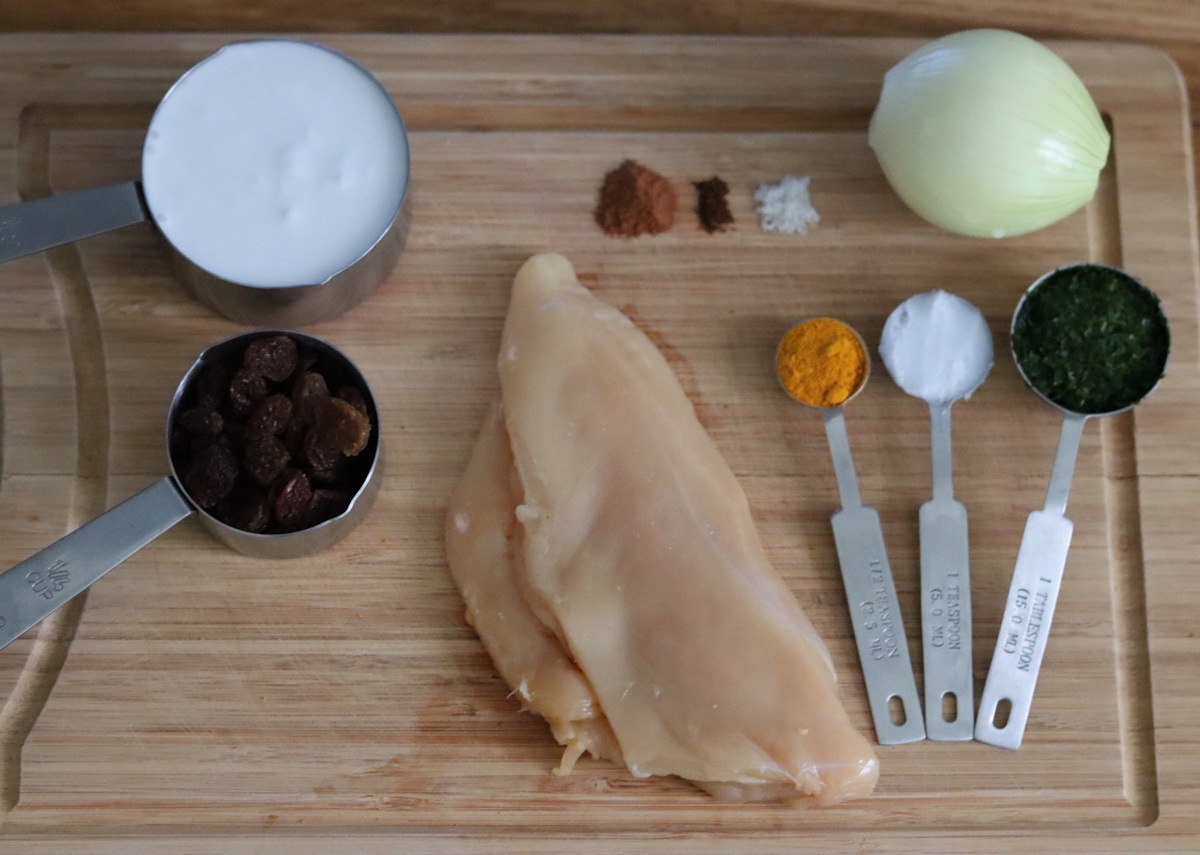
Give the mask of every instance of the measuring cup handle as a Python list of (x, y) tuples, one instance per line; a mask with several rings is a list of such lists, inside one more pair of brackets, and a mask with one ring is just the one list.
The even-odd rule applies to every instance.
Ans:
[(172, 526), (194, 511), (171, 478), (164, 478), (57, 541), (33, 556), (0, 574), (0, 648), (6, 646), (30, 628)]
[(0, 263), (150, 219), (139, 182), (131, 182), (55, 195), (0, 208)]

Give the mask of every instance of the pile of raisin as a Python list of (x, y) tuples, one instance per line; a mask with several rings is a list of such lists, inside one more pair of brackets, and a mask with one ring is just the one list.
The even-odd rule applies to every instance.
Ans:
[(304, 348), (286, 334), (252, 340), (239, 361), (206, 363), (187, 392), (171, 436), (171, 454), (186, 491), (196, 504), (230, 526), (254, 533), (284, 533), (311, 527), (343, 512), (367, 475), (371, 455), (362, 454), (371, 439), (372, 427), (364, 393), (348, 380), (342, 367), (318, 352)]

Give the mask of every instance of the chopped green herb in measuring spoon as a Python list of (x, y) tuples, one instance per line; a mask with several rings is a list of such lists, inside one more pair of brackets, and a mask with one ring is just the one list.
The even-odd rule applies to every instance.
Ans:
[(1023, 300), (1012, 326), (1012, 349), (1020, 369), (1031, 386), (1055, 404), (1083, 415), (1107, 413), (1127, 408), (1144, 398), (1162, 377), (1170, 345), (1168, 326), (1157, 297), (1141, 283), (1119, 270), (1101, 265), (1083, 264), (1057, 269), (1032, 287)]
[(1123, 410), (1145, 399), (1162, 377), (1169, 350), (1169, 331), (1157, 298), (1135, 279), (1115, 268), (1085, 263), (1052, 271), (1032, 285), (1014, 313), (1012, 336), (1014, 358), (1030, 386), (1064, 410), (1061, 432), (1043, 507), (1028, 514), (991, 663), (978, 706), (974, 739), (1011, 750), (1021, 747), (1061, 585), (1075, 525), (1065, 514), (1075, 462), (1087, 420)]

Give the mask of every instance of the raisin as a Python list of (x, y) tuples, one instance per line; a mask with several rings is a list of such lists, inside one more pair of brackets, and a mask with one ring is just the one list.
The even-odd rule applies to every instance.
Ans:
[(264, 398), (255, 406), (247, 421), (245, 430), (247, 442), (252, 442), (267, 436), (279, 435), (287, 429), (292, 419), (294, 408), (292, 401), (284, 395), (276, 394)]
[(315, 410), (315, 428), (318, 439), (323, 443), (339, 451), (347, 456), (354, 456), (362, 452), (369, 440), (371, 427), (368, 417), (340, 398), (324, 398), (317, 402)]
[(297, 366), (293, 376), (299, 376), (307, 372), (316, 370), (315, 367), (320, 361), (320, 354), (316, 351), (309, 348), (300, 348), (298, 352)]
[(202, 370), (197, 380), (197, 405), (202, 408), (217, 409), (226, 401), (230, 379), (229, 369), (224, 364), (214, 362), (206, 365)]
[(242, 485), (237, 488), (217, 507), (215, 514), (220, 520), (235, 528), (254, 533), (261, 533), (265, 531), (270, 521), (270, 509), (265, 494), (261, 491)]
[(233, 488), (238, 474), (238, 463), (231, 449), (224, 442), (216, 441), (197, 452), (184, 477), (184, 486), (194, 502), (201, 508), (210, 508), (226, 497)]
[(241, 368), (233, 377), (230, 383), (229, 394), (231, 407), (235, 413), (244, 416), (248, 415), (255, 405), (268, 395), (268, 389), (266, 379), (255, 372), (246, 368)]
[(334, 487), (345, 486), (347, 466), (346, 464), (347, 458), (342, 457), (332, 466), (324, 469), (310, 468), (306, 470), (311, 483)]
[(179, 416), (179, 425), (186, 431), (192, 434), (214, 436), (221, 433), (224, 427), (224, 418), (214, 409), (198, 406), (182, 412)]
[[(187, 405), (175, 418), (170, 437), (171, 453), (191, 500), (234, 528), (252, 532), (286, 532), (321, 523), (346, 511), (356, 486), (353, 465), (347, 457), (359, 454), (367, 447), (373, 429), (364, 388), (344, 384), (348, 372), (329, 363), (325, 355), (282, 334), (252, 341), (238, 362), (208, 363), (198, 372)], [(337, 388), (337, 397), (331, 397), (330, 388)]]
[(349, 403), (357, 410), (365, 416), (369, 415), (366, 401), (364, 395), (357, 387), (346, 385), (339, 388), (336, 394), (337, 397)]
[(298, 355), (296, 343), (288, 336), (279, 335), (270, 338), (260, 339), (250, 343), (246, 350), (243, 362), (244, 368), (276, 382), (282, 382), (292, 375), (298, 365)]
[(298, 376), (292, 391), (292, 400), (295, 405), (295, 417), (304, 424), (312, 424), (314, 420), (314, 409), (317, 400), (329, 396), (329, 392), (325, 378), (318, 373), (307, 371)]
[(226, 419), (223, 435), (230, 444), (233, 449), (239, 451), (245, 448), (247, 442), (245, 425), (240, 422)]
[(306, 527), (316, 525), (343, 513), (349, 505), (350, 499), (349, 494), (343, 491), (319, 488), (312, 491), (310, 500), (306, 515)]
[(314, 428), (307, 432), (304, 442), (303, 455), (311, 468), (311, 477), (315, 480), (325, 483), (334, 483), (344, 471), (346, 458), (342, 453), (322, 442)]
[(221, 436), (216, 436), (205, 434), (188, 434), (187, 453), (192, 458), (201, 451), (221, 439)]
[(284, 445), (277, 437), (269, 436), (246, 445), (242, 460), (243, 469), (258, 484), (264, 487), (268, 486), (277, 478), (287, 465), (292, 457)]
[(310, 483), (304, 473), (297, 470), (285, 470), (271, 490), (271, 505), (275, 521), (286, 531), (295, 530), (304, 524), (312, 493)]
[(294, 417), (282, 437), (285, 447), (294, 458), (300, 459), (304, 458), (304, 442), (306, 434), (310, 428)]

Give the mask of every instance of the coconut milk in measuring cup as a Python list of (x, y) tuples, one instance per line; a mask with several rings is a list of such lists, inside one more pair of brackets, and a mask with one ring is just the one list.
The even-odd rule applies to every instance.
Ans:
[(301, 325), (339, 315), (371, 293), (392, 269), (405, 243), (409, 220), (408, 194), (409, 151), (404, 123), (389, 95), (366, 70), (331, 48), (286, 38), (228, 44), (184, 74), (163, 97), (150, 123), (142, 153), (142, 180), (57, 196), (0, 209), (0, 262), (150, 218), (166, 241), (180, 276), (201, 300), (231, 319), (259, 325)]

